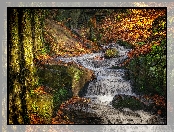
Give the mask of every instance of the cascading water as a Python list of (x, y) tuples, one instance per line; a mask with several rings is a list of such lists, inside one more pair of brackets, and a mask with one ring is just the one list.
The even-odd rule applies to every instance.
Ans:
[(88, 87), (87, 92), (85, 97), (89, 97), (89, 98), (93, 99), (94, 103), (96, 103), (109, 104), (112, 100), (115, 95), (120, 94), (124, 94), (129, 95), (133, 94), (132, 91), (130, 84), (128, 81), (123, 80), (122, 76), (124, 75), (124, 71), (123, 70), (105, 69), (100, 70), (102, 71), (97, 72), (97, 79), (91, 82)]
[(122, 46), (120, 46), (117, 44), (113, 44), (113, 48), (116, 48), (119, 52), (119, 56), (115, 58), (105, 59), (101, 59), (99, 58), (103, 56), (103, 52), (99, 53), (86, 54), (78, 57), (62, 58), (57, 58), (65, 62), (69, 62), (73, 61), (89, 69), (93, 70), (97, 78), (90, 82), (88, 86), (87, 91), (84, 95), (84, 97), (89, 98), (90, 98), (91, 102), (88, 106), (88, 108), (80, 108), (83, 109), (88, 113), (95, 113), (104, 121), (100, 124), (128, 124), (126, 123), (135, 124), (148, 124), (153, 116), (153, 115), (144, 111), (133, 111), (129, 109), (125, 108), (122, 112), (112, 107), (111, 102), (112, 101), (114, 96), (120, 94), (130, 95), (137, 96), (136, 94), (132, 92), (132, 89), (129, 81), (123, 79), (124, 73), (125, 75), (125, 70), (123, 69), (111, 69), (112, 66), (115, 66), (120, 64), (127, 57), (126, 54), (130, 49), (126, 49)]
[(110, 103), (115, 95), (120, 94), (133, 95), (129, 80), (128, 82), (123, 79), (124, 74), (124, 70), (122, 69), (108, 69), (111, 68), (113, 66), (117, 65), (121, 62), (126, 58), (126, 53), (128, 50), (117, 44), (115, 44), (114, 43), (113, 48), (117, 48), (117, 49), (119, 52), (119, 57), (115, 58), (105, 59), (95, 59), (95, 58), (104, 56), (103, 55), (103, 53), (99, 53), (87, 54), (79, 57), (63, 58), (60, 60), (68, 62), (70, 61), (74, 61), (79, 64), (80, 64), (85, 67), (94, 71), (97, 78), (91, 82), (90, 82), (88, 87), (87, 92), (85, 95), (85, 97), (90, 98), (93, 103), (102, 104), (104, 104), (105, 105)]

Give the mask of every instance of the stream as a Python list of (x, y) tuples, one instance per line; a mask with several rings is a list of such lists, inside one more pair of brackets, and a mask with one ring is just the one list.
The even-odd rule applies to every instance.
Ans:
[[(80, 56), (76, 57), (62, 58), (59, 57), (59, 59), (65, 62), (69, 62), (73, 61), (85, 67), (94, 71), (96, 77), (97, 78), (92, 81), (89, 84), (86, 89), (86, 91), (83, 95), (83, 97), (88, 98), (92, 101), (86, 106), (83, 106), (83, 105), (79, 107), (75, 106), (71, 106), (71, 110), (78, 111), (79, 109), (85, 113), (86, 115), (82, 114), (88, 119), (88, 124), (163, 124), (163, 121), (155, 115), (153, 115), (149, 113), (142, 110), (133, 111), (128, 108), (124, 108), (121, 110), (115, 109), (111, 104), (112, 101), (115, 95), (121, 95), (119, 94), (129, 95), (137, 97), (137, 96), (139, 96), (132, 92), (132, 88), (130, 84), (130, 80), (126, 80), (122, 77), (126, 74), (124, 69), (111, 69), (112, 66), (116, 66), (122, 62), (127, 58), (126, 53), (131, 49), (126, 49), (122, 46), (120, 46), (117, 44), (112, 44), (112, 48), (116, 48), (119, 52), (119, 56), (115, 58), (106, 59), (102, 58), (105, 54), (103, 52), (97, 53), (87, 54)], [(82, 118), (80, 119), (76, 119), (76, 123), (79, 124), (81, 123), (84, 124), (86, 123), (82, 121), (86, 118)], [(101, 56), (101, 59), (97, 59), (100, 58)], [(78, 114), (78, 112), (75, 113)]]

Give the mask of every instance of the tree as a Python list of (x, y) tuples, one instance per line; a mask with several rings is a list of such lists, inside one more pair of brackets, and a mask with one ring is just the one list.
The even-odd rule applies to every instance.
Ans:
[[(16, 9), (12, 8), (8, 8), (8, 15), (9, 13), (8, 20), (9, 24), (8, 31), (9, 37), (8, 41), (9, 47), (9, 85), (8, 90), (9, 88), (9, 94), (8, 98), (9, 102), (9, 118), (8, 123), (11, 124), (29, 124), (29, 120), (28, 116), (29, 112), (27, 110), (27, 103), (30, 98), (29, 91), (34, 88), (34, 86), (37, 81), (37, 79), (35, 75), (35, 67), (33, 62), (35, 50), (41, 49), (42, 43), (41, 39), (42, 35), (42, 33), (40, 33), (40, 22), (38, 18), (39, 18), (41, 12), (37, 10), (27, 9), (22, 8)], [(34, 32), (32, 27), (36, 28), (35, 29)], [(35, 22), (32, 21), (34, 20)]]
[(30, 28), (32, 28), (32, 32), (33, 36), (32, 35), (33, 39), (33, 51), (35, 52), (34, 55), (35, 55), (34, 58), (36, 58), (35, 56), (39, 55), (40, 54), (41, 54), (43, 47), (43, 40), (42, 36), (43, 32), (42, 33), (43, 21), (43, 15), (42, 15), (44, 10), (38, 9), (33, 9), (32, 12), (32, 16), (33, 14), (32, 19), (32, 25), (34, 25)]
[(25, 121), (24, 120), (23, 116), (24, 112), (22, 106), (26, 107), (25, 104), (22, 103), (22, 97), (21, 99), (22, 92), (21, 94), (22, 90), (21, 73), (20, 74), (21, 68), (20, 66), (21, 62), (21, 46), (19, 43), (20, 39), (19, 34), (19, 20), (18, 15), (19, 17), (19, 11), (16, 9), (9, 9), (8, 11), (10, 12), (9, 21), (9, 25), (8, 29), (9, 37), (8, 44), (9, 42), (9, 124), (20, 124)]

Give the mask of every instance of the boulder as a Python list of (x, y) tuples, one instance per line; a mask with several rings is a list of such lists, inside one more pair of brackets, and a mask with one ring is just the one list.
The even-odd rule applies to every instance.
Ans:
[(166, 110), (165, 103), (162, 99), (157, 97), (154, 95), (155, 96), (150, 96), (144, 95), (136, 97), (135, 96), (127, 95), (121, 94), (123, 95), (115, 95), (112, 101), (112, 106), (117, 109), (129, 108), (130, 109), (134, 111), (138, 110), (142, 110), (148, 112), (152, 114), (155, 114), (165, 118), (166, 116)]
[(132, 110), (138, 110), (145, 109), (145, 105), (137, 98), (133, 96), (128, 95), (124, 95), (125, 94), (121, 95), (115, 95), (114, 99), (113, 97), (112, 103), (113, 107), (119, 109), (128, 108)]

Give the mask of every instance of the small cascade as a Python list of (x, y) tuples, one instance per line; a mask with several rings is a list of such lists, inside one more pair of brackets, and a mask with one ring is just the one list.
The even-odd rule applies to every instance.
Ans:
[[(126, 49), (122, 46), (120, 46), (117, 44), (112, 44), (114, 48), (116, 48), (119, 52), (119, 56), (115, 58), (105, 59), (103, 59), (104, 53), (95, 53), (82, 55), (82, 56), (66, 58), (58, 58), (58, 59), (66, 62), (70, 62), (73, 61), (85, 67), (86, 68), (93, 70), (96, 76), (96, 79), (95, 79), (89, 83), (86, 93), (84, 93), (84, 98), (89, 98), (91, 102), (87, 104), (89, 105), (88, 106), (84, 108), (80, 108), (84, 113), (85, 111), (87, 118), (92, 113), (97, 115), (97, 118), (101, 118), (102, 120), (99, 124), (132, 124), (150, 124), (155, 122), (156, 123), (163, 124), (163, 121), (159, 120), (152, 121), (155, 119), (159, 119), (154, 116), (149, 113), (142, 110), (138, 111), (133, 111), (127, 108), (125, 108), (121, 111), (112, 107), (111, 103), (115, 95), (119, 95), (120, 94), (136, 96), (136, 97), (139, 96), (132, 92), (132, 88), (129, 80), (122, 79), (125, 74), (125, 70), (123, 69), (111, 69), (112, 65), (113, 66), (119, 65), (122, 62), (127, 58), (126, 53), (131, 49)], [(95, 124), (95, 117), (89, 117), (92, 118), (91, 122)], [(74, 111), (79, 111), (75, 109), (78, 107), (74, 107)]]
[(129, 81), (125, 81), (123, 78), (124, 74), (125, 71), (122, 69), (110, 69), (110, 67), (115, 66), (121, 63), (127, 57), (126, 54), (130, 49), (126, 49), (122, 46), (120, 46), (117, 44), (112, 44), (112, 48), (116, 48), (119, 52), (119, 56), (115, 58), (106, 59), (102, 58), (104, 55), (104, 53), (98, 53), (86, 54), (78, 57), (60, 58), (59, 59), (63, 61), (68, 62), (73, 61), (85, 67), (94, 71), (97, 78), (91, 82), (90, 82), (88, 87), (87, 92), (85, 95), (86, 98), (90, 98), (93, 103), (95, 103), (105, 105), (107, 104), (108, 105), (110, 104), (114, 96), (118, 94), (133, 95), (130, 83)]
[(110, 103), (115, 95), (119, 94), (132, 95), (133, 95), (131, 87), (129, 81), (125, 81), (122, 76), (124, 75), (124, 70), (108, 69), (103, 69), (97, 73), (97, 78), (90, 83), (89, 84), (85, 98), (86, 97), (93, 98), (93, 102), (95, 97), (96, 101), (96, 103), (102, 102), (106, 104), (110, 104)]

